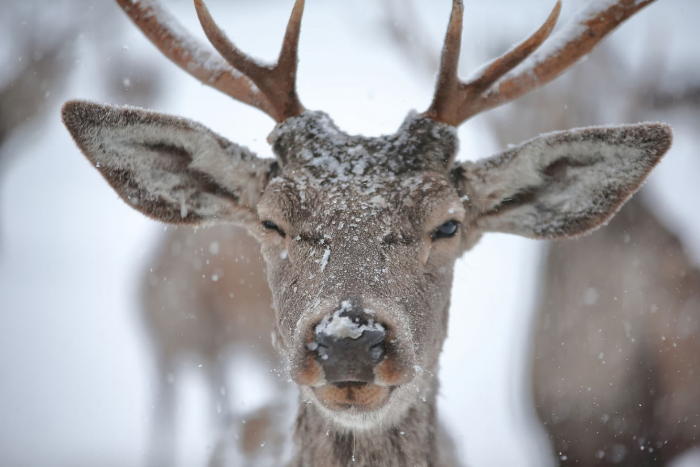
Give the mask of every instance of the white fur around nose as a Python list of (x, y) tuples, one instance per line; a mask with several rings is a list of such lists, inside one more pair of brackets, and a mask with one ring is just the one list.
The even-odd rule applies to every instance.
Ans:
[[(333, 313), (333, 315), (324, 317), (322, 321), (316, 326), (315, 331), (316, 335), (323, 334), (339, 338), (347, 338), (356, 339), (360, 338), (365, 331), (379, 331), (384, 332), (384, 327), (370, 318), (367, 324), (360, 324), (354, 321), (349, 316), (341, 316), (342, 313), (349, 312), (352, 308), (352, 304), (348, 301), (343, 301), (340, 308)], [(365, 310), (366, 313), (371, 313), (371, 310)]]

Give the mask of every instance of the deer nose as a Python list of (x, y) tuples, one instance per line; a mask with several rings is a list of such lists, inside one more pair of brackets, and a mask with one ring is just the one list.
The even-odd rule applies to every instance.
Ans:
[(316, 328), (314, 341), (307, 347), (313, 352), (316, 360), (324, 370), (326, 383), (358, 382), (371, 383), (375, 380), (374, 369), (384, 358), (386, 333), (384, 327), (370, 319), (355, 315), (340, 316), (336, 313), (331, 317), (326, 318)]

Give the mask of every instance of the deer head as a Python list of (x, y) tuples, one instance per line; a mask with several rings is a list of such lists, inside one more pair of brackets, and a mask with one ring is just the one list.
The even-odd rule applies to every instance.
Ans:
[(295, 91), (298, 40), (304, 0), (296, 0), (277, 65), (261, 65), (237, 49), (217, 27), (201, 0), (194, 1), (204, 32), (225, 61), (199, 45), (152, 1), (116, 0), (141, 29), (170, 58), (199, 80), (267, 113), (278, 123), (269, 137), (276, 160), (263, 159), (194, 122), (134, 108), (114, 107), (79, 101), (67, 102), (62, 118), (84, 154), (125, 201), (144, 214), (166, 223), (200, 225), (231, 223), (244, 226), (260, 241), (276, 309), (278, 341), (303, 395), (322, 413), (346, 427), (367, 427), (401, 420), (421, 399), (433, 401), (437, 384), (433, 374), (446, 336), (454, 262), (486, 232), (506, 232), (533, 238), (556, 239), (584, 234), (606, 222), (638, 188), (672, 143), (670, 127), (656, 123), (580, 129), (543, 135), (497, 155), (477, 162), (454, 163), (458, 147), (456, 127), (477, 113), (505, 103), (555, 78), (593, 48), (601, 38), (650, 1), (626, 0), (605, 3), (578, 16), (547, 49), (532, 55), (552, 32), (561, 7), (559, 1), (545, 23), (532, 36), (464, 82), (457, 75), (463, 8), (461, 0), (454, 0), (434, 100), (425, 113), (411, 113), (395, 134), (374, 138), (349, 135), (338, 129), (325, 113), (305, 110)]

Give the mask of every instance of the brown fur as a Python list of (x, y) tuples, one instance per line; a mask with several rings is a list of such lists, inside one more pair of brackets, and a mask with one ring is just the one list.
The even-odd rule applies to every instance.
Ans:
[(700, 361), (700, 272), (689, 264), (681, 245), (640, 202), (634, 198), (607, 227), (589, 237), (556, 245), (549, 251), (534, 357), (535, 402), (541, 419), (551, 434), (555, 449), (564, 456), (562, 465), (591, 465), (662, 466), (700, 440), (700, 374), (697, 370)]
[[(384, 385), (391, 386), (404, 384), (409, 382), (414, 377), (414, 373), (413, 369), (398, 365), (395, 359), (385, 359), (374, 368), (374, 373), (379, 383)], [(390, 354), (393, 349), (389, 349)]]
[[(571, 465), (583, 467), (603, 465), (642, 466), (665, 466), (685, 450), (698, 444), (697, 420), (700, 415), (700, 382), (694, 369), (698, 364), (698, 313), (700, 309), (700, 277), (678, 241), (644, 205), (645, 198), (635, 197), (623, 207), (606, 228), (575, 241), (551, 244), (547, 257), (534, 338), (533, 385), (534, 403), (562, 466)], [(554, 128), (592, 124), (616, 111), (624, 110), (625, 119), (637, 120), (645, 117), (640, 111), (650, 84), (644, 81), (648, 75), (635, 81), (623, 73), (610, 74), (620, 59), (605, 45), (587, 61), (587, 66), (577, 68), (545, 92), (537, 92), (517, 103), (493, 123), (503, 145)], [(623, 110), (601, 104), (615, 101), (625, 102)], [(529, 122), (513, 126), (511, 121)]]
[(304, 360), (294, 375), (295, 380), (302, 384), (315, 387), (323, 384), (324, 378), (323, 370), (320, 364), (316, 360), (313, 354), (310, 352), (305, 355)]
[(350, 407), (354, 406), (364, 411), (372, 411), (378, 409), (387, 402), (390, 392), (390, 388), (373, 384), (359, 384), (347, 383), (346, 385), (340, 386), (326, 384), (314, 390), (320, 402), (332, 410), (344, 410)]
[(265, 265), (260, 256), (259, 243), (238, 227), (221, 226), (196, 230), (186, 227), (179, 227), (165, 235), (161, 245), (143, 280), (143, 319), (156, 361), (158, 379), (155, 389), (155, 409), (149, 458), (150, 466), (172, 466), (175, 446), (175, 391), (183, 370), (183, 357), (194, 357), (206, 377), (210, 397), (211, 413), (218, 426), (222, 437), (215, 451), (225, 449), (237, 435), (241, 450), (247, 458), (254, 459), (257, 455), (280, 449), (273, 444), (282, 436), (281, 428), (273, 421), (280, 409), (277, 405), (264, 407), (255, 413), (239, 413), (230, 404), (230, 391), (226, 377), (231, 352), (250, 352), (270, 376), (270, 381), (277, 384), (280, 393), (287, 389), (280, 371), (282, 363), (272, 344), (270, 334), (274, 327), (274, 312), (271, 307), (272, 299), (266, 279)]

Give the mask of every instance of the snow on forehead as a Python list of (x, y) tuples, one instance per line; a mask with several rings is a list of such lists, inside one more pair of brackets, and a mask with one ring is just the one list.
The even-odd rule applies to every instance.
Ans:
[(376, 137), (366, 137), (347, 134), (338, 129), (326, 113), (307, 111), (300, 116), (290, 118), (278, 125), (270, 136), (275, 151), (287, 172), (297, 170), (302, 171), (318, 185), (331, 185), (345, 182), (381, 185), (385, 185), (392, 179), (411, 171), (431, 171), (444, 173), (456, 154), (457, 148), (456, 128), (439, 123), (412, 111), (395, 134)]
[[(445, 175), (433, 172), (412, 172), (399, 175), (376, 173), (372, 175), (355, 175), (337, 179), (330, 183), (319, 179), (306, 165), (287, 172), (283, 175), (270, 181), (269, 188), (287, 196), (289, 202), (293, 198), (301, 210), (310, 209), (316, 212), (315, 216), (326, 214), (349, 214), (354, 212), (375, 217), (396, 212), (396, 206), (411, 207), (419, 203), (426, 204), (435, 199), (445, 199), (446, 192), (455, 190), (453, 186)], [(322, 208), (322, 212), (316, 211)]]

